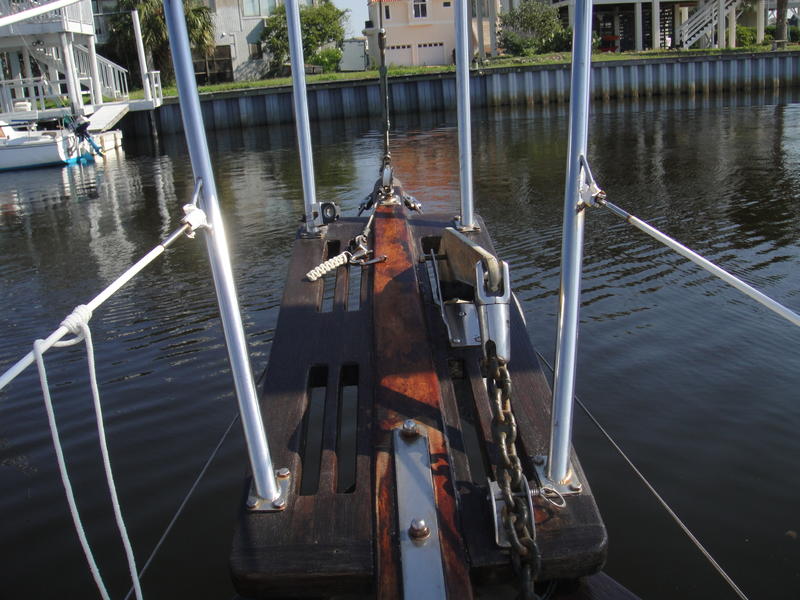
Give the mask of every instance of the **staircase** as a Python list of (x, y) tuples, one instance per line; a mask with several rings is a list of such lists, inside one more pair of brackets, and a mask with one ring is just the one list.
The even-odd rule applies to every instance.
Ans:
[[(128, 98), (128, 91), (127, 70), (107, 59), (97, 55), (97, 59), (101, 89), (101, 94), (106, 98), (117, 100)], [(74, 44), (74, 62), (80, 84), (90, 91), (92, 87), (91, 64), (88, 49), (82, 45)], [(34, 46), (32, 54), (37, 61), (62, 73), (67, 70), (58, 48), (47, 48), (40, 46)]]
[[(712, 40), (720, 18), (719, 11), (719, 0), (707, 0), (707, 2), (694, 11), (686, 22), (679, 27), (678, 36), (678, 43), (685, 49), (689, 49), (692, 45), (705, 36)], [(742, 0), (724, 0), (724, 10), (722, 18), (725, 18), (725, 15), (731, 7), (738, 7)]]

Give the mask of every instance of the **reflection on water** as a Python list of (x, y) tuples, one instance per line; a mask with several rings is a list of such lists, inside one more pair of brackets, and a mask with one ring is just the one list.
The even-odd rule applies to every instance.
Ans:
[[(796, 598), (800, 591), (796, 504), (800, 486), (791, 476), (800, 455), (798, 385), (798, 333), (779, 319), (598, 208), (587, 216), (578, 393), (711, 550), (752, 597)], [(800, 228), (795, 209), (800, 190), (800, 105), (769, 104), (758, 97), (683, 98), (594, 105), (590, 150), (594, 173), (611, 200), (727, 267), (788, 306), (799, 307)], [(98, 311), (92, 321), (110, 445), (120, 496), (139, 562), (143, 564), (202, 465), (235, 413), (227, 362), (203, 244), (197, 239), (177, 245)], [(0, 174), (0, 369), (13, 362), (78, 304), (89, 299), (175, 227), (192, 192), (191, 169), (181, 137), (162, 137), (156, 151), (148, 140), (126, 140), (126, 153), (103, 165)], [(552, 356), (555, 331), (567, 117), (562, 106), (473, 114), (475, 199), (503, 257), (508, 260), (533, 340), (544, 355)], [(35, 375), (30, 371), (0, 395), (0, 539), (3, 549), (1, 597), (92, 597), (93, 587), (66, 510)], [(291, 241), (303, 205), (293, 128), (275, 127), (211, 133), (210, 141), (254, 366), (260, 372), (269, 353)], [(610, 529), (609, 572), (646, 598), (724, 598), (726, 589), (587, 422), (577, 417), (575, 441)], [(246, 458), (236, 427), (143, 582), (147, 598), (231, 598), (226, 562)], [(48, 368), (67, 458), (88, 533), (114, 598), (127, 591), (126, 569), (104, 489), (82, 351), (73, 347), (48, 354)], [(453, 114), (397, 117), (392, 152), (400, 178), (429, 211), (458, 209), (458, 159)], [(382, 142), (377, 121), (359, 120), (313, 124), (318, 197), (338, 200), (345, 214), (354, 215), (377, 175)]]

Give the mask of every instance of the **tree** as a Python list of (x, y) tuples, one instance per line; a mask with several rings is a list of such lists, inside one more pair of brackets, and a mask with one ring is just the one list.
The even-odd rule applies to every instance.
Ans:
[[(110, 25), (110, 37), (116, 53), (129, 65), (136, 64), (136, 49), (130, 13), (133, 9), (138, 9), (143, 41), (151, 68), (161, 71), (162, 81), (170, 81), (174, 78), (168, 37), (162, 0), (120, 0), (118, 6), (120, 12), (112, 17)], [(209, 56), (213, 53), (215, 45), (213, 20), (211, 10), (198, 0), (183, 0), (183, 4), (190, 44), (193, 49), (205, 56)]]
[[(301, 6), (300, 11), (300, 16), (303, 52), (306, 62), (313, 62), (316, 54), (325, 46), (330, 45), (341, 47), (344, 37), (348, 10), (340, 10), (328, 0), (322, 0), (317, 6)], [(286, 17), (285, 4), (276, 8), (272, 16), (265, 20), (262, 40), (270, 57), (270, 73), (279, 74), (289, 57), (288, 27)]]
[(519, 6), (500, 16), (500, 30), (498, 34), (498, 42), (508, 53), (517, 55), (532, 54), (561, 50), (568, 38), (559, 18), (558, 11), (555, 7), (536, 0), (523, 0)]
[(776, 11), (776, 39), (781, 40), (788, 40), (787, 22), (788, 0), (777, 0)]

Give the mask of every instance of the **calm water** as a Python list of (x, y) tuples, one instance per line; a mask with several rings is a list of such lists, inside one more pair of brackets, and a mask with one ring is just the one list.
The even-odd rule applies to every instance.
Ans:
[[(751, 598), (800, 598), (800, 484), (796, 475), (800, 462), (800, 331), (602, 211), (588, 214), (578, 394)], [(592, 119), (590, 156), (595, 174), (611, 200), (661, 228), (793, 308), (800, 309), (800, 104), (726, 107), (715, 103), (694, 106), (648, 105), (600, 108)], [(236, 411), (204, 245), (200, 239), (181, 243), (97, 312), (92, 322), (110, 446), (120, 497), (141, 567)], [(191, 195), (191, 172), (182, 138), (163, 138), (157, 148), (147, 141), (127, 140), (125, 151), (95, 166), (0, 175), (0, 369), (4, 369), (53, 329), (74, 305), (87, 301), (179, 223), (180, 207)], [(567, 121), (562, 111), (477, 113), (473, 124), (477, 205), (510, 269), (535, 344), (549, 359), (553, 356)], [(89, 598), (97, 597), (66, 508), (35, 374), (29, 371), (0, 396), (0, 598)], [(275, 327), (289, 249), (303, 201), (292, 128), (222, 132), (210, 138), (255, 371), (264, 369)], [(733, 596), (588, 421), (578, 413), (575, 440), (610, 531), (609, 573), (646, 598), (721, 598)], [(142, 582), (147, 598), (232, 598), (226, 562), (246, 461), (240, 428), (237, 424)], [(76, 347), (47, 354), (54, 400), (79, 504), (112, 596), (122, 598), (129, 583), (102, 476), (83, 353)], [(400, 177), (428, 210), (455, 209), (458, 183), (456, 133), (451, 115), (397, 121), (393, 152)], [(375, 178), (381, 144), (377, 122), (314, 124), (318, 196), (339, 201), (345, 214), (354, 214)]]

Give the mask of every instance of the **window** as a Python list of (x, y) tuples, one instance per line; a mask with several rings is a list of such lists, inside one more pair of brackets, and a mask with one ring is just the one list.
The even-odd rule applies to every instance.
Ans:
[(249, 54), (249, 58), (252, 60), (263, 59), (263, 51), (262, 47), (260, 43), (248, 43)]
[(448, 8), (446, 7), (451, 7), (451, 2), (449, 1), (444, 1), (443, 3), (443, 7)]
[(384, 15), (385, 19), (390, 19), (390, 8), (388, 5), (384, 7)]
[(276, 0), (243, 0), (243, 16), (247, 17), (260, 16), (270, 16), (276, 7)]
[(414, 18), (427, 18), (427, 0), (413, 0), (413, 14)]

